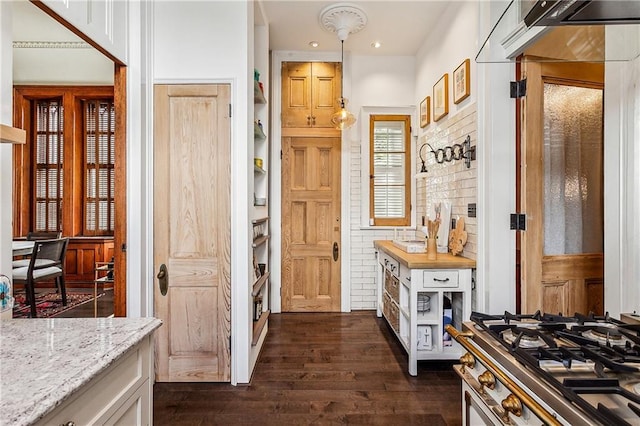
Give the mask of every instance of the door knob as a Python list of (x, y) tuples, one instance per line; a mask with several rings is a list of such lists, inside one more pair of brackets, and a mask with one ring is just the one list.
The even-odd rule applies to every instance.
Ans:
[(338, 260), (339, 254), (339, 247), (337, 242), (334, 242), (333, 245), (333, 260), (336, 261)]
[(157, 277), (159, 281), (159, 288), (161, 293), (164, 297), (167, 293), (168, 289), (168, 273), (167, 268), (165, 264), (161, 264)]

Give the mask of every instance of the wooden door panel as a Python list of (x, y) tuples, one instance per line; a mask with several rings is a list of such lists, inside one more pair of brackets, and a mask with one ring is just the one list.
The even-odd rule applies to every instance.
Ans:
[[(201, 352), (213, 354), (217, 351), (217, 322), (214, 309), (208, 309), (208, 307), (217, 305), (217, 290), (205, 287), (198, 288), (190, 287), (171, 287), (171, 302), (176, 305), (177, 309), (170, 309), (170, 319), (172, 326), (170, 332), (171, 341), (169, 359), (173, 362), (175, 357), (200, 356)], [(202, 333), (202, 329), (213, 331), (210, 333)], [(189, 309), (182, 308), (189, 307)]]
[(331, 117), (336, 111), (338, 107), (338, 100), (341, 96), (340, 87), (341, 64), (337, 63), (312, 63), (313, 84), (312, 103), (312, 118), (313, 127), (324, 128), (330, 128), (334, 127), (331, 123)]
[(309, 127), (311, 123), (311, 63), (290, 62), (282, 64), (282, 103), (281, 107), (282, 117), (282, 127)]
[(161, 295), (156, 280), (154, 288), (155, 314), (165, 322), (158, 333), (156, 353), (156, 381), (230, 381), (230, 375), (230, 157), (230, 132), (228, 112), (230, 89), (228, 85), (160, 85), (155, 87), (155, 136), (154, 257), (155, 267), (158, 271), (162, 263), (168, 266), (168, 290), (166, 295)]
[(294, 190), (306, 189), (307, 185), (307, 175), (305, 167), (307, 163), (307, 150), (300, 148), (295, 148), (291, 151), (293, 151), (292, 161), (291, 180), (291, 189)]
[(549, 281), (558, 279), (561, 277), (565, 279), (578, 279), (583, 280), (591, 278), (602, 278), (604, 271), (604, 260), (602, 254), (586, 254), (582, 255), (570, 255), (544, 256), (542, 263), (542, 281)]
[(285, 137), (283, 141), (283, 176), (282, 303), (282, 310), (287, 311), (340, 311), (340, 259), (333, 260), (333, 245), (340, 242), (340, 139), (320, 137)]
[(568, 305), (568, 299), (570, 291), (570, 283), (566, 280), (561, 282), (544, 282), (542, 285), (542, 301), (544, 308), (544, 312), (548, 312), (553, 314), (566, 313), (565, 309)]
[(304, 311), (325, 311), (330, 307), (335, 296), (333, 290), (332, 281), (339, 277), (334, 277), (333, 259), (329, 256), (316, 256), (312, 257), (304, 256), (292, 259), (291, 276), (293, 285), (290, 295), (290, 302), (297, 310)]
[(171, 288), (178, 287), (193, 287), (208, 286), (213, 288), (218, 287), (219, 279), (219, 267), (215, 258), (190, 259), (170, 259), (168, 267), (171, 272)]

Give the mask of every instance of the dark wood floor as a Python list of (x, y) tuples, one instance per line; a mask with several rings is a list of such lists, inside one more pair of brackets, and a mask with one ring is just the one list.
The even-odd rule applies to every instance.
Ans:
[(451, 368), (452, 362), (420, 362), (417, 378), (407, 374), (407, 357), (385, 322), (377, 318), (372, 310), (346, 314), (278, 314), (269, 316), (269, 332), (250, 386), (232, 386), (228, 384), (202, 383), (156, 383), (154, 389), (154, 425), (230, 425), (237, 424), (270, 425), (345, 424), (372, 425), (461, 425), (461, 382)]
[[(97, 317), (107, 317), (113, 315), (114, 311), (114, 304), (113, 289), (104, 289), (98, 288), (98, 294), (103, 293), (102, 295), (98, 297), (97, 310)], [(95, 316), (94, 309), (94, 304), (92, 300), (91, 302), (80, 305), (62, 313), (56, 316), (56, 318), (92, 318)], [(91, 292), (94, 290), (84, 288), (82, 289), (68, 289), (69, 292), (77, 291), (84, 292)]]

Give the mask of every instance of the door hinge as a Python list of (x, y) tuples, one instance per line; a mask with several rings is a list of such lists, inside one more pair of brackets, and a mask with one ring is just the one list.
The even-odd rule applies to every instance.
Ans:
[(229, 336), (229, 344), (228, 349), (229, 347), (229, 353), (231, 353), (231, 336)]
[(232, 106), (233, 105), (229, 104), (229, 117), (232, 117)]
[(525, 231), (526, 229), (526, 214), (523, 214), (515, 213), (510, 215), (510, 230)]
[(526, 79), (522, 79), (524, 80), (514, 81), (516, 82), (510, 82), (510, 98), (514, 98), (515, 99), (524, 97), (526, 94)]
[(280, 157), (281, 161), (283, 157), (283, 152), (284, 151), (280, 150)]

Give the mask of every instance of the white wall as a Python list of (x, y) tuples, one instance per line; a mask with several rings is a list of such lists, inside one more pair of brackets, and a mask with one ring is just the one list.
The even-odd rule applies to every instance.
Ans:
[(114, 75), (114, 65), (112, 61), (92, 47), (82, 48), (44, 48), (40, 47), (30, 48), (18, 48), (14, 49), (13, 83), (18, 85), (25, 84), (93, 85), (113, 85)]
[[(231, 123), (231, 222), (232, 236), (231, 251), (232, 349), (232, 383), (245, 383), (249, 381), (250, 325), (250, 298), (248, 286), (251, 263), (249, 230), (250, 226), (249, 207), (253, 200), (248, 190), (249, 173), (252, 173), (252, 161), (248, 148), (253, 139), (252, 115), (253, 109), (253, 8), (246, 2), (218, 2), (183, 1), (179, 2), (155, 2), (153, 20), (153, 84), (172, 83), (231, 83), (232, 118)], [(150, 279), (149, 286), (153, 285), (154, 280)]]
[[(501, 63), (476, 63), (476, 73), (478, 104), (478, 143), (477, 148), (478, 178), (478, 247), (475, 303), (474, 308), (481, 312), (496, 314), (506, 311), (515, 312), (516, 302), (515, 271), (515, 231), (510, 231), (509, 214), (515, 212), (515, 101), (509, 97), (509, 82), (515, 79), (515, 65), (506, 59), (506, 53), (499, 43), (494, 42), (485, 47), (492, 50), (493, 57), (503, 58)], [(508, 1), (480, 2), (479, 11), (478, 37), (480, 47), (507, 6)], [(500, 40), (507, 37), (508, 25), (498, 27), (491, 37)], [(513, 17), (512, 25), (516, 26), (517, 20)], [(492, 55), (484, 54), (484, 58)]]
[[(13, 219), (12, 200), (13, 174), (12, 159), (12, 145), (0, 143), (0, 204), (4, 206), (0, 211), (0, 274), (11, 277), (11, 266), (12, 256), (11, 247)], [(7, 125), (12, 125), (12, 15), (11, 11), (12, 7), (10, 2), (0, 2), (0, 123)], [(9, 309), (2, 317), (11, 318), (12, 313)]]
[[(477, 75), (476, 64), (474, 59), (478, 49), (478, 1), (465, 1), (463, 2), (452, 2), (446, 12), (439, 21), (438, 27), (433, 28), (432, 36), (427, 39), (416, 55), (416, 90), (414, 96), (414, 102), (417, 106), (426, 96), (431, 96), (432, 107), (433, 111), (433, 86), (446, 72), (449, 76), (449, 115), (455, 115), (458, 111), (476, 102), (477, 95)], [(452, 90), (452, 72), (468, 57), (470, 62), (471, 93), (469, 97), (457, 105), (453, 103)], [(432, 120), (430, 126), (438, 126)]]
[[(623, 312), (640, 312), (640, 227), (638, 219), (640, 215), (640, 57), (630, 61), (607, 63), (605, 67), (605, 121), (604, 125), (605, 151), (604, 161), (605, 247), (605, 310), (616, 317)], [(628, 32), (622, 27), (606, 29), (606, 44), (608, 52), (614, 56), (619, 49), (623, 51), (632, 43), (637, 51), (640, 42), (640, 29), (635, 28), (635, 32)], [(623, 45), (619, 42), (629, 36)]]
[[(369, 227), (366, 221), (362, 221), (361, 212), (369, 210), (368, 187), (368, 155), (369, 149), (368, 132), (369, 124), (367, 111), (392, 114), (391, 107), (405, 107), (399, 113), (415, 115), (415, 104), (413, 100), (415, 73), (415, 57), (379, 57), (353, 56), (351, 63), (351, 72), (347, 69), (351, 83), (350, 109), (358, 118), (358, 122), (349, 131), (345, 132), (345, 152), (349, 157), (345, 159), (349, 165), (348, 174), (343, 175), (343, 206), (348, 206), (349, 230), (348, 242), (343, 240), (343, 248), (350, 254), (343, 264), (350, 287), (350, 308), (354, 310), (369, 309), (376, 309), (376, 262), (373, 241), (381, 239), (392, 239), (393, 230)], [(412, 138), (412, 146), (415, 146), (415, 138)], [(347, 285), (343, 279), (342, 285)]]

